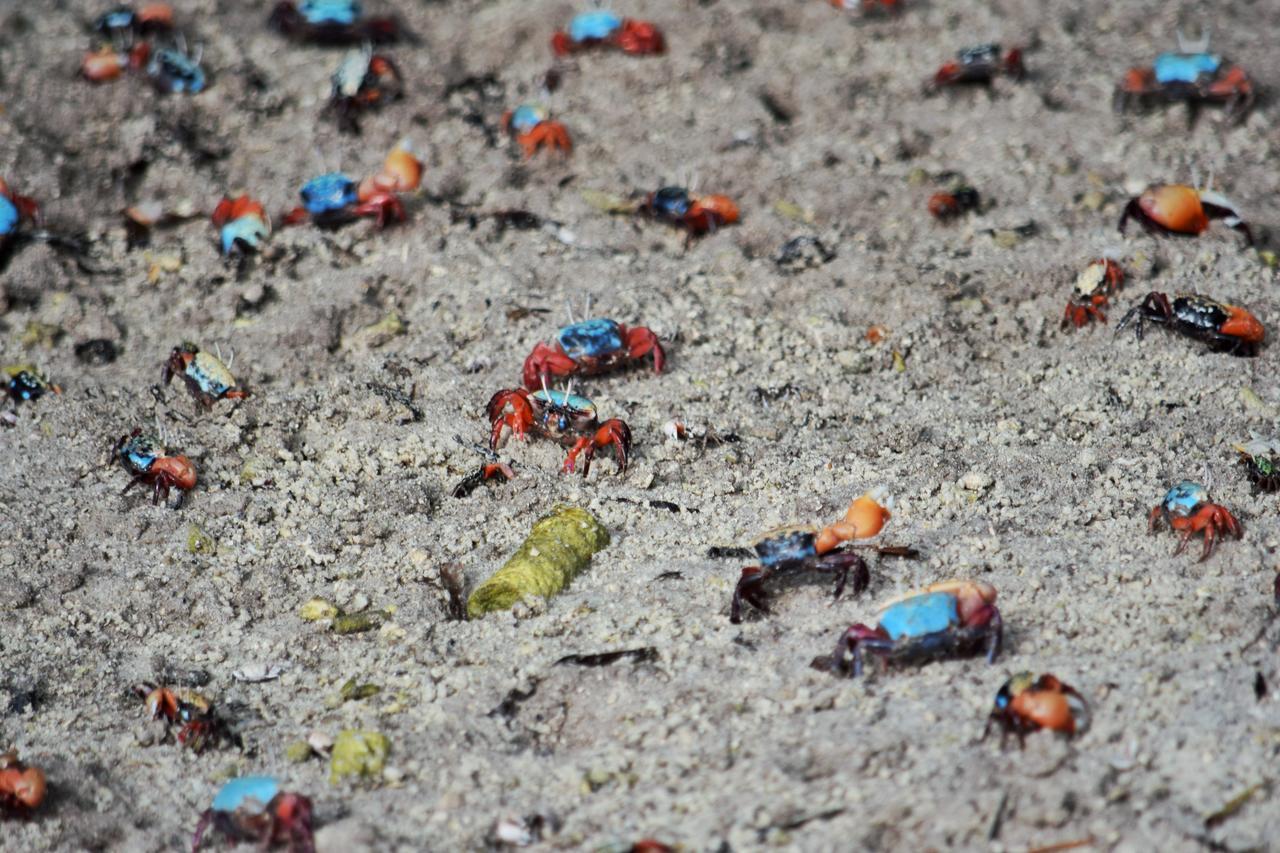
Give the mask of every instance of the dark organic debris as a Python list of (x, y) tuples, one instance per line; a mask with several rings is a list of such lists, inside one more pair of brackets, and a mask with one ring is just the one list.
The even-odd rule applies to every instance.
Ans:
[(401, 421), (402, 424), (421, 421), (424, 415), (421, 409), (417, 407), (413, 401), (413, 397), (416, 389), (411, 388), (410, 392), (406, 393), (399, 389), (377, 382), (371, 381), (366, 383), (367, 388), (392, 403), (399, 404), (407, 408), (411, 415), (409, 419)]
[(634, 663), (650, 662), (658, 659), (658, 653), (655, 647), (642, 647), (631, 649), (600, 653), (580, 654), (571, 654), (563, 657), (556, 661), (556, 665), (568, 664), (581, 666), (594, 667), (607, 666), (624, 659), (631, 659)]
[(119, 349), (115, 343), (108, 339), (102, 338), (94, 338), (75, 345), (74, 351), (76, 358), (82, 363), (90, 365), (105, 365), (114, 362), (119, 354)]
[(775, 255), (773, 261), (780, 271), (786, 274), (795, 274), (824, 265), (835, 259), (837, 253), (815, 237), (806, 235), (794, 238), (784, 243)]

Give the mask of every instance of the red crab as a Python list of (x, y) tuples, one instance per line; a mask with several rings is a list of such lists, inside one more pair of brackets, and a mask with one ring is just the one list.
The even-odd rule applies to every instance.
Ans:
[(572, 150), (571, 138), (563, 123), (549, 119), (549, 113), (545, 108), (535, 104), (522, 104), (512, 111), (506, 112), (501, 119), (504, 132), (510, 133), (523, 150), (525, 157), (531, 157), (541, 147), (569, 154)]
[(1101, 258), (1090, 263), (1076, 280), (1073, 295), (1066, 305), (1061, 325), (1064, 329), (1071, 325), (1080, 328), (1095, 320), (1105, 323), (1107, 318), (1102, 309), (1108, 305), (1110, 295), (1114, 294), (1124, 281), (1124, 273), (1118, 264), (1111, 259)]
[(736, 204), (726, 196), (720, 195), (695, 196), (682, 187), (668, 185), (649, 195), (637, 208), (638, 213), (684, 229), (690, 238), (713, 232), (719, 228), (739, 221), (740, 215)]
[(1243, 534), (1243, 529), (1238, 520), (1224, 507), (1210, 501), (1207, 490), (1200, 483), (1184, 480), (1170, 489), (1161, 503), (1152, 508), (1149, 515), (1149, 532), (1154, 533), (1161, 518), (1165, 520), (1173, 531), (1182, 531), (1183, 535), (1174, 554), (1179, 554), (1184, 550), (1192, 536), (1202, 531), (1204, 535), (1204, 545), (1200, 561), (1204, 561), (1212, 554), (1217, 538), (1224, 532), (1239, 540)]
[(567, 30), (555, 32), (551, 44), (556, 55), (563, 56), (600, 46), (611, 47), (633, 55), (661, 54), (665, 52), (665, 42), (663, 34), (654, 24), (644, 21), (624, 18), (608, 10), (599, 9), (577, 14), (571, 21)]
[(533, 390), (543, 387), (550, 381), (576, 375), (593, 375), (606, 372), (652, 355), (655, 373), (662, 373), (665, 361), (665, 353), (657, 336), (647, 327), (629, 328), (610, 319), (598, 318), (570, 325), (558, 330), (555, 345), (539, 342), (523, 364), (523, 381), (526, 388)]
[(0, 816), (12, 815), (26, 817), (43, 802), (47, 788), (45, 775), (39, 768), (27, 766), (19, 760), (16, 751), (0, 753)]
[(963, 49), (958, 53), (957, 58), (944, 63), (934, 75), (931, 81), (931, 89), (936, 89), (956, 84), (974, 84), (989, 85), (996, 76), (1002, 73), (1016, 80), (1022, 78), (1025, 74), (1021, 51), (1014, 47), (1003, 55), (999, 44), (985, 44)]
[(631, 445), (631, 433), (627, 424), (619, 419), (610, 419), (600, 423), (597, 417), (595, 404), (586, 398), (572, 394), (571, 389), (564, 391), (539, 390), (531, 393), (522, 388), (501, 390), (493, 395), (485, 408), (491, 424), (490, 448), (496, 450), (505, 427), (518, 439), (523, 441), (528, 433), (553, 440), (569, 448), (562, 470), (567, 473), (575, 472), (577, 456), (583, 455), (582, 476), (587, 476), (595, 451), (612, 445), (620, 474), (625, 473), (627, 460)]

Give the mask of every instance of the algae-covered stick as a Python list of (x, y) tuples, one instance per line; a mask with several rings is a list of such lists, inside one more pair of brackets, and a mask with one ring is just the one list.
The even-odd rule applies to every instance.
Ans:
[(574, 577), (587, 567), (593, 554), (606, 547), (610, 541), (607, 531), (587, 510), (559, 504), (552, 512), (535, 523), (529, 535), (517, 550), (498, 571), (474, 590), (467, 601), (468, 618), (478, 618), (491, 611), (507, 609), (526, 596), (550, 597), (562, 591)]

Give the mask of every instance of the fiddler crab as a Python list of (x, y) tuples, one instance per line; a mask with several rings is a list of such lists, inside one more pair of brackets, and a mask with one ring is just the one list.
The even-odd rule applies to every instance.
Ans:
[(420, 184), (422, 165), (407, 143), (400, 143), (386, 158), (382, 172), (358, 183), (343, 173), (329, 173), (310, 180), (299, 190), (304, 204), (285, 214), (282, 223), (287, 226), (309, 221), (321, 228), (336, 228), (362, 217), (372, 217), (379, 229), (390, 223), (405, 221), (406, 213), (398, 194), (416, 189)]
[(1183, 552), (1192, 536), (1203, 531), (1204, 543), (1200, 563), (1209, 558), (1213, 551), (1218, 537), (1224, 534), (1232, 536), (1238, 540), (1243, 537), (1243, 528), (1237, 519), (1224, 507), (1210, 501), (1208, 492), (1204, 486), (1194, 481), (1184, 480), (1169, 489), (1161, 503), (1152, 508), (1149, 514), (1149, 533), (1155, 533), (1162, 518), (1173, 531), (1180, 531), (1184, 534), (1174, 552), (1175, 556)]
[(146, 67), (151, 51), (150, 43), (137, 39), (157, 33), (169, 33), (173, 26), (173, 10), (167, 3), (152, 3), (135, 10), (127, 6), (118, 6), (99, 16), (93, 24), (94, 31), (110, 41), (85, 54), (81, 66), (81, 74), (91, 82), (103, 82), (119, 78), (126, 71), (139, 71)]
[(1070, 326), (1081, 328), (1093, 321), (1106, 322), (1107, 318), (1103, 310), (1109, 303), (1109, 299), (1124, 282), (1124, 274), (1119, 264), (1109, 258), (1100, 258), (1090, 263), (1075, 281), (1072, 297), (1066, 304), (1061, 324), (1064, 329)]
[(4, 180), (0, 177), (0, 252), (7, 251), (13, 241), (24, 233), (24, 226), (41, 224), (42, 218), (38, 204), (33, 198), (14, 192)]
[(1161, 184), (1150, 187), (1127, 203), (1118, 224), (1119, 232), (1124, 233), (1129, 218), (1135, 219), (1149, 232), (1171, 235), (1196, 236), (1207, 230), (1212, 219), (1219, 219), (1230, 228), (1243, 234), (1248, 245), (1252, 246), (1254, 241), (1250, 228), (1234, 203), (1219, 193), (1184, 185)]
[(558, 330), (554, 344), (539, 342), (524, 362), (522, 376), (525, 387), (531, 390), (546, 386), (547, 382), (569, 377), (601, 374), (652, 357), (654, 373), (661, 373), (665, 363), (665, 353), (657, 336), (645, 326), (630, 328), (611, 319), (597, 318), (571, 324)]
[(1178, 51), (1159, 54), (1150, 67), (1131, 67), (1116, 88), (1113, 103), (1117, 112), (1159, 101), (1170, 103), (1180, 101), (1188, 103), (1193, 111), (1202, 103), (1223, 104), (1227, 121), (1241, 121), (1246, 117), (1255, 100), (1255, 92), (1249, 75), (1239, 66), (1225, 64), (1221, 57), (1207, 52), (1209, 40), (1207, 35), (1195, 42), (1188, 42), (1179, 30), (1177, 34)]
[(1003, 74), (1015, 80), (1021, 79), (1025, 74), (1021, 51), (1015, 47), (1003, 53), (1000, 45), (990, 43), (962, 49), (958, 53), (956, 59), (945, 62), (931, 78), (928, 87), (931, 91), (958, 84), (974, 84), (989, 85), (997, 75)]
[(1273, 493), (1280, 489), (1280, 440), (1272, 439), (1263, 439), (1253, 436), (1250, 441), (1233, 445), (1234, 449), (1240, 454), (1240, 462), (1245, 468), (1247, 477), (1257, 490), (1267, 493)]
[(820, 530), (812, 526), (783, 526), (764, 533), (752, 546), (760, 565), (743, 567), (731, 601), (730, 620), (734, 625), (742, 621), (742, 605), (744, 601), (762, 612), (768, 612), (767, 598), (764, 589), (765, 582), (777, 575), (802, 571), (816, 571), (836, 574), (835, 598), (840, 598), (852, 572), (852, 586), (855, 594), (866, 588), (870, 581), (870, 570), (863, 558), (853, 550), (837, 550), (840, 545), (851, 540), (869, 538), (879, 533), (891, 514), (871, 494), (854, 499), (842, 519)]
[(140, 484), (153, 487), (153, 505), (162, 499), (167, 502), (171, 488), (179, 489), (179, 495), (174, 508), (181, 507), (183, 493), (194, 488), (197, 481), (197, 473), (194, 465), (188, 457), (180, 455), (174, 456), (166, 455), (165, 447), (159, 438), (137, 428), (131, 433), (118, 439), (113, 452), (132, 479), (121, 492), (123, 493)]
[(952, 580), (935, 584), (892, 600), (881, 606), (875, 628), (859, 623), (843, 632), (832, 655), (814, 660), (813, 666), (837, 675), (862, 676), (866, 654), (876, 655), (884, 666), (917, 663), (935, 659), (964, 656), (985, 651), (988, 663), (993, 663), (1001, 647), (1003, 632), (1002, 617), (995, 605), (997, 590), (988, 583), (970, 580)]
[(226, 256), (246, 256), (258, 250), (261, 243), (271, 234), (271, 223), (261, 203), (243, 194), (233, 199), (225, 196), (218, 204), (211, 217), (214, 227), (219, 229), (219, 238), (222, 253)]
[(193, 837), (192, 852), (199, 851), (206, 832), (211, 828), (232, 842), (258, 842), (262, 851), (277, 845), (286, 844), (290, 853), (314, 853), (313, 822), (313, 805), (309, 798), (300, 794), (282, 790), (278, 781), (270, 777), (239, 777), (226, 782), (214, 798), (212, 806), (201, 815)]
[(572, 151), (572, 143), (569, 133), (562, 123), (550, 119), (550, 114), (546, 108), (537, 104), (526, 103), (520, 105), (514, 110), (506, 112), (502, 118), (503, 131), (509, 133), (523, 151), (526, 158), (533, 156), (540, 147), (568, 154)]
[(532, 393), (522, 388), (501, 390), (494, 394), (487, 404), (486, 411), (491, 424), (490, 448), (495, 451), (506, 427), (517, 440), (525, 440), (527, 434), (549, 439), (570, 449), (561, 469), (567, 473), (575, 472), (579, 455), (583, 457), (581, 473), (586, 478), (596, 451), (612, 446), (620, 474), (624, 474), (631, 445), (631, 430), (625, 422), (615, 418), (599, 422), (595, 404), (587, 398), (572, 394), (572, 382), (566, 391), (549, 390), (545, 387)]
[(162, 383), (167, 385), (175, 375), (180, 376), (195, 400), (206, 409), (211, 409), (216, 401), (224, 399), (243, 399), (249, 397), (249, 392), (240, 387), (226, 364), (214, 354), (200, 350), (196, 343), (184, 342), (172, 350), (161, 374)]
[(1241, 356), (1254, 356), (1265, 339), (1265, 328), (1259, 320), (1247, 310), (1241, 307), (1219, 302), (1208, 297), (1195, 294), (1177, 294), (1171, 301), (1165, 293), (1151, 292), (1137, 305), (1128, 311), (1117, 326), (1117, 333), (1133, 322), (1136, 337), (1141, 340), (1146, 321), (1166, 326), (1176, 333), (1204, 342), (1214, 352), (1224, 352)]
[(935, 193), (928, 199), (927, 206), (929, 213), (939, 220), (944, 222), (952, 220), (967, 212), (977, 210), (980, 205), (980, 197), (978, 191), (969, 185), (960, 185), (954, 189)]
[(4, 377), (4, 391), (14, 404), (37, 400), (49, 391), (60, 395), (63, 389), (51, 383), (32, 365), (8, 365), (0, 369)]
[(184, 40), (180, 38), (170, 46), (156, 50), (151, 56), (146, 66), (146, 72), (154, 87), (163, 94), (197, 94), (204, 90), (207, 82), (206, 75), (200, 64), (202, 56), (202, 49), (199, 45), (194, 52), (188, 53)]
[(403, 90), (403, 79), (399, 70), (390, 57), (380, 53), (374, 53), (368, 45), (363, 48), (349, 52), (331, 76), (332, 89), (327, 109), (337, 115), (339, 129), (344, 132), (359, 133), (360, 129), (358, 118), (359, 112), (399, 98)]
[(577, 14), (571, 21), (567, 30), (555, 32), (550, 43), (556, 55), (564, 56), (596, 47), (614, 48), (633, 55), (661, 54), (665, 52), (665, 42), (662, 32), (652, 23), (622, 17), (611, 11), (599, 9)]
[(983, 734), (983, 740), (987, 737), (993, 724), (1000, 725), (1002, 748), (1010, 734), (1017, 735), (1021, 747), (1025, 745), (1025, 735), (1044, 729), (1061, 733), (1070, 737), (1089, 728), (1090, 710), (1087, 702), (1080, 693), (1051, 674), (1042, 674), (1038, 677), (1029, 672), (1021, 672), (1008, 679), (998, 691)]
[(397, 18), (392, 17), (362, 18), (362, 4), (357, 0), (282, 0), (272, 10), (268, 22), (271, 27), (287, 37), (302, 42), (337, 45), (347, 45), (368, 42), (382, 44), (396, 42), (409, 35)]
[(738, 222), (740, 217), (738, 208), (732, 200), (722, 195), (692, 195), (686, 188), (675, 186), (666, 186), (648, 195), (637, 209), (638, 213), (684, 230), (690, 238), (713, 232), (724, 226)]
[(0, 753), (0, 817), (28, 817), (44, 800), (47, 790), (46, 776), (40, 768), (27, 765), (20, 761), (15, 751)]
[(180, 726), (177, 738), (178, 743), (191, 748), (194, 752), (199, 753), (209, 744), (223, 738), (231, 738), (226, 722), (217, 714), (211, 701), (206, 696), (193, 690), (181, 688), (173, 689), (149, 683), (140, 683), (131, 688), (136, 695), (144, 700), (146, 708), (152, 720), (164, 719), (168, 724)]

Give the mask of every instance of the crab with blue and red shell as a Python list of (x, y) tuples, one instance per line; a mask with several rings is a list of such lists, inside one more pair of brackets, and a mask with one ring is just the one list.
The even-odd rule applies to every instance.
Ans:
[(1119, 112), (1156, 101), (1172, 102), (1183, 101), (1194, 107), (1204, 103), (1223, 104), (1228, 120), (1239, 121), (1246, 117), (1256, 98), (1253, 84), (1248, 74), (1238, 66), (1225, 63), (1221, 57), (1207, 52), (1207, 38), (1191, 44), (1178, 32), (1178, 51), (1159, 54), (1150, 66), (1130, 68), (1116, 88), (1113, 106)]
[(1072, 737), (1088, 728), (1091, 715), (1088, 703), (1078, 691), (1051, 674), (1035, 675), (1029, 672), (1022, 672), (1014, 675), (1005, 682), (998, 691), (983, 734), (983, 740), (988, 736), (994, 723), (1001, 728), (1001, 741), (1002, 747), (1010, 734), (1016, 735), (1023, 746), (1027, 734), (1046, 729)]
[(652, 356), (654, 373), (661, 373), (665, 364), (665, 352), (656, 334), (644, 326), (631, 328), (607, 318), (595, 318), (560, 328), (553, 343), (539, 342), (523, 363), (522, 378), (526, 389), (535, 390), (559, 379), (605, 373)]
[(989, 43), (965, 48), (958, 52), (956, 58), (943, 64), (928, 82), (927, 90), (937, 90), (943, 87), (961, 84), (990, 85), (996, 76), (1002, 74), (1016, 80), (1021, 79), (1026, 73), (1020, 48), (1011, 48), (1005, 53), (999, 44)]
[(32, 198), (13, 191), (5, 180), (0, 177), (0, 248), (6, 247), (10, 242), (21, 234), (25, 225), (39, 225), (42, 219), (38, 203)]
[(526, 157), (531, 157), (541, 146), (567, 154), (572, 151), (572, 140), (566, 128), (562, 123), (550, 119), (550, 112), (540, 104), (525, 103), (512, 110), (505, 113), (502, 118), (502, 125), (504, 132), (508, 132), (522, 149)]
[(93, 23), (94, 31), (109, 41), (84, 55), (81, 66), (81, 74), (93, 83), (117, 79), (127, 70), (139, 71), (145, 68), (151, 55), (151, 44), (140, 38), (159, 33), (167, 33), (173, 29), (173, 8), (165, 3), (151, 3), (135, 9), (122, 4), (99, 16)]
[(211, 408), (216, 401), (223, 399), (243, 399), (249, 397), (249, 392), (241, 387), (226, 365), (214, 354), (201, 350), (195, 343), (183, 342), (171, 351), (161, 374), (162, 383), (167, 385), (175, 375), (180, 376), (195, 400), (207, 409)]
[(1203, 546), (1200, 562), (1208, 559), (1213, 552), (1217, 540), (1220, 536), (1229, 535), (1239, 540), (1243, 535), (1243, 527), (1233, 514), (1223, 506), (1211, 501), (1208, 491), (1202, 484), (1185, 479), (1168, 490), (1162, 501), (1151, 509), (1149, 515), (1149, 533), (1154, 533), (1162, 520), (1174, 531), (1183, 534), (1173, 555), (1181, 554), (1194, 534), (1203, 532)]
[(233, 198), (224, 197), (215, 208), (211, 217), (213, 225), (219, 229), (219, 241), (223, 255), (245, 255), (258, 251), (262, 242), (271, 234), (271, 224), (262, 204), (245, 194)]
[(153, 505), (163, 499), (167, 501), (171, 488), (179, 489), (179, 497), (175, 509), (182, 504), (182, 493), (194, 488), (198, 479), (194, 464), (185, 455), (168, 455), (165, 446), (159, 438), (136, 427), (129, 435), (123, 436), (116, 442), (113, 452), (132, 479), (122, 490), (122, 494), (139, 484), (153, 487)]
[[(552, 440), (570, 449), (561, 469), (567, 473), (575, 472), (580, 454), (584, 460), (580, 471), (584, 477), (588, 475), (591, 463), (597, 450), (612, 446), (620, 474), (625, 473), (628, 455), (631, 447), (631, 431), (626, 423), (616, 418), (599, 422), (595, 404), (587, 398), (573, 394), (571, 388), (563, 391), (544, 388), (531, 393), (523, 388), (500, 390), (493, 395), (486, 406), (486, 412), (491, 424), (490, 449), (496, 450), (504, 431), (508, 428), (517, 440), (525, 440), (528, 435)], [(506, 471), (494, 471), (505, 475)]]
[(364, 43), (383, 44), (412, 39), (411, 35), (397, 17), (364, 17), (362, 5), (358, 0), (282, 0), (273, 9), (268, 20), (269, 25), (283, 35), (297, 41), (331, 45), (347, 45)]
[(599, 9), (577, 14), (571, 21), (567, 29), (554, 33), (551, 43), (553, 50), (559, 57), (597, 47), (615, 48), (632, 55), (644, 55), (661, 54), (665, 52), (665, 40), (661, 31), (653, 23), (623, 17), (609, 10)]
[(989, 664), (999, 655), (1003, 634), (1003, 620), (995, 604), (998, 592), (991, 584), (973, 580), (951, 580), (934, 584), (891, 600), (880, 607), (875, 626), (858, 623), (843, 631), (833, 653), (813, 660), (814, 667), (838, 675), (858, 677), (863, 673), (865, 655), (875, 655), (884, 668), (985, 652)]
[(193, 836), (192, 852), (198, 851), (206, 833), (211, 828), (232, 842), (258, 842), (264, 851), (278, 844), (287, 844), (291, 853), (314, 853), (313, 822), (314, 809), (310, 798), (298, 793), (283, 790), (279, 782), (270, 776), (235, 777), (223, 785), (216, 795), (210, 808), (202, 813)]
[(47, 392), (62, 394), (62, 388), (49, 382), (34, 366), (27, 364), (5, 366), (0, 369), (0, 374), (3, 374), (3, 391), (15, 404), (37, 400)]
[(335, 228), (363, 217), (373, 217), (379, 229), (391, 222), (399, 222), (407, 218), (403, 204), (393, 192), (376, 187), (367, 189), (343, 173), (328, 173), (309, 180), (299, 191), (304, 205), (296, 207), (284, 215), (282, 223), (287, 226), (309, 221), (321, 228)]
[(648, 195), (636, 209), (638, 213), (685, 230), (689, 237), (699, 236), (715, 231), (719, 228), (739, 221), (740, 216), (738, 206), (725, 195), (696, 195), (679, 186), (666, 186)]

